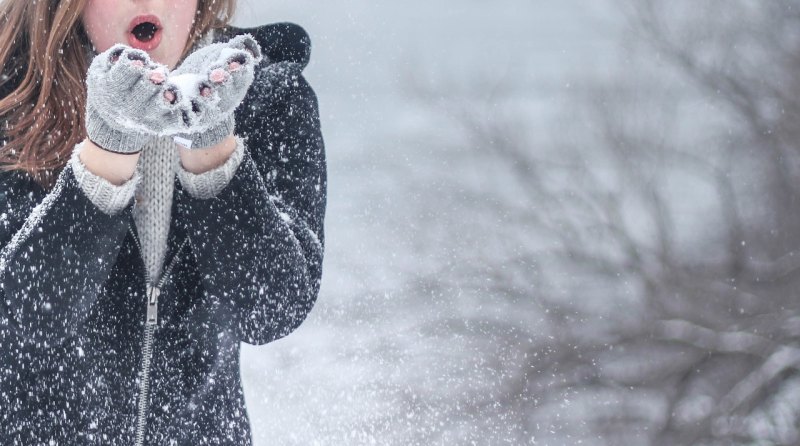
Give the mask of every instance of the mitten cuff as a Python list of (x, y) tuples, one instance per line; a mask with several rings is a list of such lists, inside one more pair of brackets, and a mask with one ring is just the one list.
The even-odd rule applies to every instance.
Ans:
[(195, 174), (186, 170), (178, 162), (177, 175), (183, 187), (191, 196), (201, 199), (206, 199), (213, 198), (226, 187), (236, 172), (242, 160), (244, 152), (244, 143), (237, 135), (236, 140), (236, 149), (225, 163), (218, 167), (203, 173)]
[(76, 180), (80, 187), (91, 202), (97, 206), (100, 210), (109, 215), (114, 215), (120, 212), (128, 206), (135, 193), (136, 187), (141, 178), (138, 168), (131, 179), (119, 186), (113, 184), (104, 178), (94, 174), (87, 169), (78, 156), (83, 147), (83, 143), (79, 143), (74, 149), (69, 161), (73, 170)]
[(124, 132), (113, 128), (105, 122), (101, 115), (91, 106), (87, 104), (86, 126), (87, 134), (90, 140), (100, 147), (110, 151), (122, 153), (134, 153), (140, 151), (145, 144), (151, 139), (151, 135), (129, 131)]

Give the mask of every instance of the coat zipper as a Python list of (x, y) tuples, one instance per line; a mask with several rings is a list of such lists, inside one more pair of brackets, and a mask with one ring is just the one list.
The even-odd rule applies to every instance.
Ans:
[(139, 374), (141, 381), (137, 411), (136, 439), (135, 446), (142, 446), (144, 442), (146, 423), (146, 415), (149, 408), (149, 383), (154, 333), (157, 325), (158, 309), (158, 300), (163, 286), (176, 263), (183, 248), (189, 239), (187, 235), (184, 239), (167, 267), (162, 273), (159, 282), (154, 286), (147, 267), (139, 240), (132, 226), (128, 225), (144, 265), (146, 285), (147, 308), (142, 351), (142, 360)]

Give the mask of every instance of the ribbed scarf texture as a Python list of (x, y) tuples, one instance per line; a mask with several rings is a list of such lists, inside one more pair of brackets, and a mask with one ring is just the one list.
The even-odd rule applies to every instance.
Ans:
[(170, 225), (175, 173), (175, 159), (177, 155), (175, 144), (170, 138), (158, 138), (148, 149), (143, 151), (139, 161), (144, 171), (135, 195), (136, 203), (133, 210), (133, 216), (139, 236), (145, 262), (150, 277), (154, 279), (160, 276), (161, 268), (167, 248), (167, 238)]

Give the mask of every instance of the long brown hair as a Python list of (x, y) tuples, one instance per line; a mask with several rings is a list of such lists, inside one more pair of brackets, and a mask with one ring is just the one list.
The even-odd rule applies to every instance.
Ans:
[[(0, 135), (6, 142), (0, 149), (0, 170), (25, 170), (43, 187), (49, 188), (68, 160), (74, 146), (85, 137), (84, 115), (86, 91), (84, 80), (89, 63), (86, 50), (92, 46), (81, 22), (81, 14), (89, 0), (0, 0), (0, 91), (9, 91), (0, 98)], [(198, 7), (191, 32), (184, 50), (184, 57), (196, 40), (211, 29), (225, 27), (233, 16), (236, 0), (198, 0)]]

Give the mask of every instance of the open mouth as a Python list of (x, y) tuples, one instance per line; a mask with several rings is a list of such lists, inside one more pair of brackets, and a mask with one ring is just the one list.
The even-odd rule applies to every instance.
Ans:
[(161, 32), (162, 28), (159, 18), (153, 15), (142, 15), (134, 18), (129, 26), (128, 39), (131, 46), (135, 48), (147, 51), (154, 49), (159, 45), (161, 38)]
[(142, 42), (148, 42), (152, 40), (158, 30), (157, 26), (153, 23), (149, 22), (145, 22), (138, 25), (131, 31), (135, 38)]

